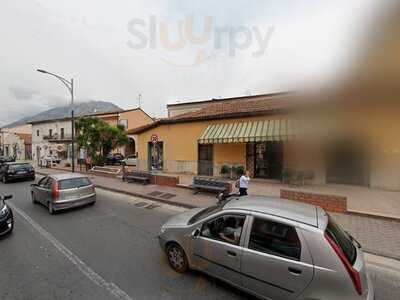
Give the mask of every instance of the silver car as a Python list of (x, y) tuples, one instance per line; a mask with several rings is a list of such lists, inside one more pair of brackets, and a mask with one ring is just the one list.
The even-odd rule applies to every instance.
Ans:
[(170, 265), (176, 272), (184, 272), (189, 268), (201, 271), (225, 281), (262, 299), (288, 300), (297, 299), (329, 300), (333, 299), (348, 300), (365, 299), (370, 300), (374, 299), (374, 289), (366, 270), (363, 252), (359, 244), (347, 233), (322, 209), (315, 206), (287, 200), (264, 197), (249, 197), (231, 199), (227, 204), (190, 210), (174, 217), (162, 226), (159, 240), (161, 248), (166, 254)]
[(65, 173), (67, 174), (51, 175), (44, 177), (36, 184), (32, 184), (31, 196), (33, 203), (40, 203), (48, 207), (49, 213), (52, 214), (56, 211), (89, 204), (94, 204), (96, 201), (96, 192), (94, 186), (88, 177), (81, 174), (73, 173)]

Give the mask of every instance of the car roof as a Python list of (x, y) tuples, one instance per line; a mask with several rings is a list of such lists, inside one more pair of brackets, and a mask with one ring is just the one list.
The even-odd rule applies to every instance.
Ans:
[(28, 162), (5, 162), (6, 165), (14, 165), (27, 164), (32, 165)]
[(244, 210), (266, 214), (281, 217), (290, 220), (313, 226), (314, 227), (319, 227), (318, 216), (319, 215), (317, 206), (284, 199), (271, 197), (259, 196), (244, 196), (246, 197), (235, 198), (228, 202), (224, 206), (224, 210), (227, 209)]
[(62, 180), (77, 178), (87, 178), (87, 176), (79, 173), (63, 173), (59, 174), (52, 174), (48, 176), (51, 177), (57, 180), (57, 181)]

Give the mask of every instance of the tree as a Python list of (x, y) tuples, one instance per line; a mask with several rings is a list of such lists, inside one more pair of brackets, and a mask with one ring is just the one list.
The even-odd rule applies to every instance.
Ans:
[(115, 126), (109, 124), (101, 119), (93, 117), (79, 118), (75, 124), (77, 135), (76, 141), (79, 148), (85, 148), (88, 154), (95, 158), (104, 158), (113, 149), (129, 144), (129, 139), (124, 131), (124, 127), (119, 125)]

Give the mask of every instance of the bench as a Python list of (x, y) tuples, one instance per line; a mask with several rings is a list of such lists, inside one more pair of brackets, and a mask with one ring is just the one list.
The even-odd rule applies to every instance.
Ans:
[(133, 171), (131, 172), (124, 172), (123, 177), (123, 181), (130, 182), (140, 182), (143, 184), (147, 184), (151, 182), (151, 174), (150, 174), (146, 172)]
[(196, 194), (201, 190), (212, 192), (228, 194), (230, 191), (231, 186), (229, 182), (225, 180), (209, 177), (193, 177), (193, 183), (189, 186), (194, 189)]

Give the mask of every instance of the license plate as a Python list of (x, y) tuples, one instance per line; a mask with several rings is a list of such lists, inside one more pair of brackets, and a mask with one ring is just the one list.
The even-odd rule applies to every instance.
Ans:
[(22, 175), (20, 174), (25, 174), (28, 172), (24, 171), (18, 171), (17, 174)]

